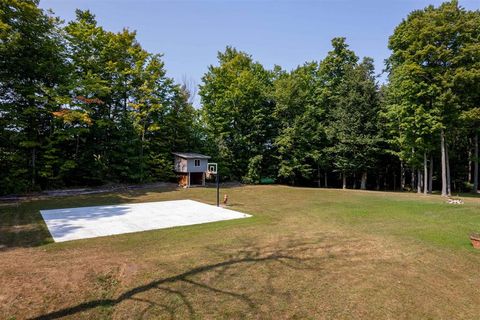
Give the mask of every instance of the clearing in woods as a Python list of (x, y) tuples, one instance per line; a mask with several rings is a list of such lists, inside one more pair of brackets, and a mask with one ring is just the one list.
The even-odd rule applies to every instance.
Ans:
[(249, 218), (65, 242), (54, 243), (40, 214), (39, 209), (50, 209), (187, 199), (215, 204), (215, 188), (181, 189), (165, 188), (27, 201), (0, 207), (0, 319), (11, 318), (131, 319), (168, 318), (186, 319), (259, 318), (264, 319), (299, 318), (386, 319), (437, 318), (476, 319), (480, 313), (480, 253), (471, 248), (468, 238), (470, 232), (480, 230), (480, 199), (466, 197), (463, 205), (446, 204), (442, 197), (400, 193), (367, 192), (347, 190), (295, 188), (282, 186), (245, 186), (221, 190), (229, 195), (230, 209), (254, 215)]

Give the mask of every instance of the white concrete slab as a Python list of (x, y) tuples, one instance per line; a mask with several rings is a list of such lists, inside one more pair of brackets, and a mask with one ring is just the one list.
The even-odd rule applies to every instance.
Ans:
[(117, 205), (73, 208), (49, 210), (41, 210), (40, 212), (55, 242), (59, 242), (119, 234), (149, 230), (191, 225), (226, 220), (250, 217), (251, 215), (190, 200), (178, 200), (174, 201), (168, 201)]

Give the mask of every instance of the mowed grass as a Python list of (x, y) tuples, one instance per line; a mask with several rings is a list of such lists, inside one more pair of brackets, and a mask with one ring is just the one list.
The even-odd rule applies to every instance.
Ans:
[(349, 190), (315, 189), (280, 186), (246, 186), (222, 189), (230, 198), (229, 208), (252, 214), (251, 218), (60, 243), (53, 243), (39, 213), (41, 209), (180, 199), (191, 199), (213, 204), (215, 200), (215, 188), (137, 190), (131, 192), (37, 200), (0, 207), (0, 318), (135, 319), (453, 319), (478, 319), (480, 312), (480, 253), (471, 247), (468, 236), (472, 231), (480, 231), (480, 199), (466, 197), (463, 205), (446, 204), (442, 197), (400, 193), (366, 192)]

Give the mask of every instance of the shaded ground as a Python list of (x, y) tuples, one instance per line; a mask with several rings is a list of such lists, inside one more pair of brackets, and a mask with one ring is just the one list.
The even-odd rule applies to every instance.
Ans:
[(36, 201), (0, 208), (0, 261), (0, 318), (75, 319), (287, 319), (333, 319), (419, 319), (477, 319), (480, 312), (480, 253), (473, 250), (468, 241), (469, 231), (480, 230), (480, 203), (478, 199), (465, 199), (465, 205), (448, 205), (438, 196), (426, 197), (408, 194), (294, 188), (278, 186), (254, 186), (227, 189), (232, 209), (254, 214), (253, 218), (53, 244), (37, 210), (41, 209), (187, 198), (213, 203), (215, 199), (215, 189), (166, 190), (162, 189)]
[(130, 185), (115, 184), (111, 185), (88, 188), (59, 189), (42, 191), (19, 195), (10, 195), (0, 196), (0, 202), (18, 201), (31, 200), (46, 199), (54, 197), (76, 196), (81, 195), (86, 195), (117, 192), (127, 192), (131, 190), (154, 189), (152, 188), (175, 189), (178, 184), (165, 182), (160, 182), (157, 183)]

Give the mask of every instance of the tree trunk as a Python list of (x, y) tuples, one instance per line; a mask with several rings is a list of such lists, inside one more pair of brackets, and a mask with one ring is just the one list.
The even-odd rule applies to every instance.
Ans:
[[(122, 117), (125, 117), (127, 112), (127, 104), (128, 96), (127, 98), (127, 93), (125, 90), (124, 94), (123, 103), (123, 113)], [(126, 87), (126, 83), (124, 83), (125, 88)]]
[(422, 177), (421, 170), (419, 169), (417, 169), (417, 193), (421, 193), (422, 191)]
[(433, 191), (433, 155), (431, 155), (430, 158), (429, 176), (428, 193), (430, 193), (430, 195)]
[(141, 142), (140, 158), (141, 157), (140, 171), (141, 177), (140, 175), (140, 180), (143, 184), (144, 178), (144, 163), (145, 165), (144, 156), (144, 150), (145, 132), (145, 126), (142, 131)]
[(327, 171), (325, 171), (324, 178), (324, 184), (325, 188), (328, 188), (328, 175)]
[(353, 189), (356, 189), (357, 183), (356, 177), (356, 173), (354, 171), (353, 176), (353, 183), (352, 185)]
[(441, 195), (443, 196), (447, 196), (448, 194), (447, 181), (447, 159), (445, 147), (445, 136), (443, 128), (441, 131), (441, 166), (442, 186)]
[(79, 146), (79, 134), (76, 134), (76, 142), (75, 153), (74, 157), (76, 160), (78, 156)]
[(36, 148), (35, 146), (32, 150), (32, 177), (31, 182), (32, 180), (32, 186), (34, 186), (36, 182)]
[(467, 179), (468, 183), (472, 183), (472, 169), (473, 165), (472, 156), (472, 151), (469, 147), (468, 154), (468, 160), (469, 158), (468, 165), (468, 170)]
[(347, 187), (346, 175), (343, 171), (342, 176), (343, 183), (342, 188), (342, 189), (346, 189)]
[(424, 154), (424, 174), (423, 172), (424, 178), (423, 189), (425, 196), (428, 192), (428, 170), (427, 159), (427, 155), (425, 151)]
[(474, 167), (473, 188), (472, 192), (477, 193), (478, 191), (478, 166), (478, 132), (475, 133), (474, 142)]
[(318, 188), (322, 187), (321, 186), (321, 177), (320, 172), (319, 165), (317, 162), (317, 176)]
[(396, 189), (397, 181), (397, 176), (395, 170), (393, 173), (393, 190), (395, 193)]
[(451, 196), (451, 176), (450, 169), (449, 156), (448, 145), (446, 142), (445, 146), (446, 158), (446, 166), (447, 184), (447, 195), (450, 196)]
[(366, 171), (362, 173), (361, 182), (361, 190), (366, 190), (367, 178), (367, 173)]
[(385, 170), (385, 174), (383, 178), (384, 190), (385, 192), (387, 189), (387, 183), (388, 171), (388, 167), (386, 167)]
[(400, 188), (401, 186), (400, 190), (403, 191), (405, 188), (405, 170), (404, 165), (402, 160), (400, 163), (400, 169), (401, 177)]
[(414, 191), (416, 187), (416, 181), (415, 177), (416, 177), (415, 173), (415, 169), (413, 167), (411, 170), (411, 191)]

